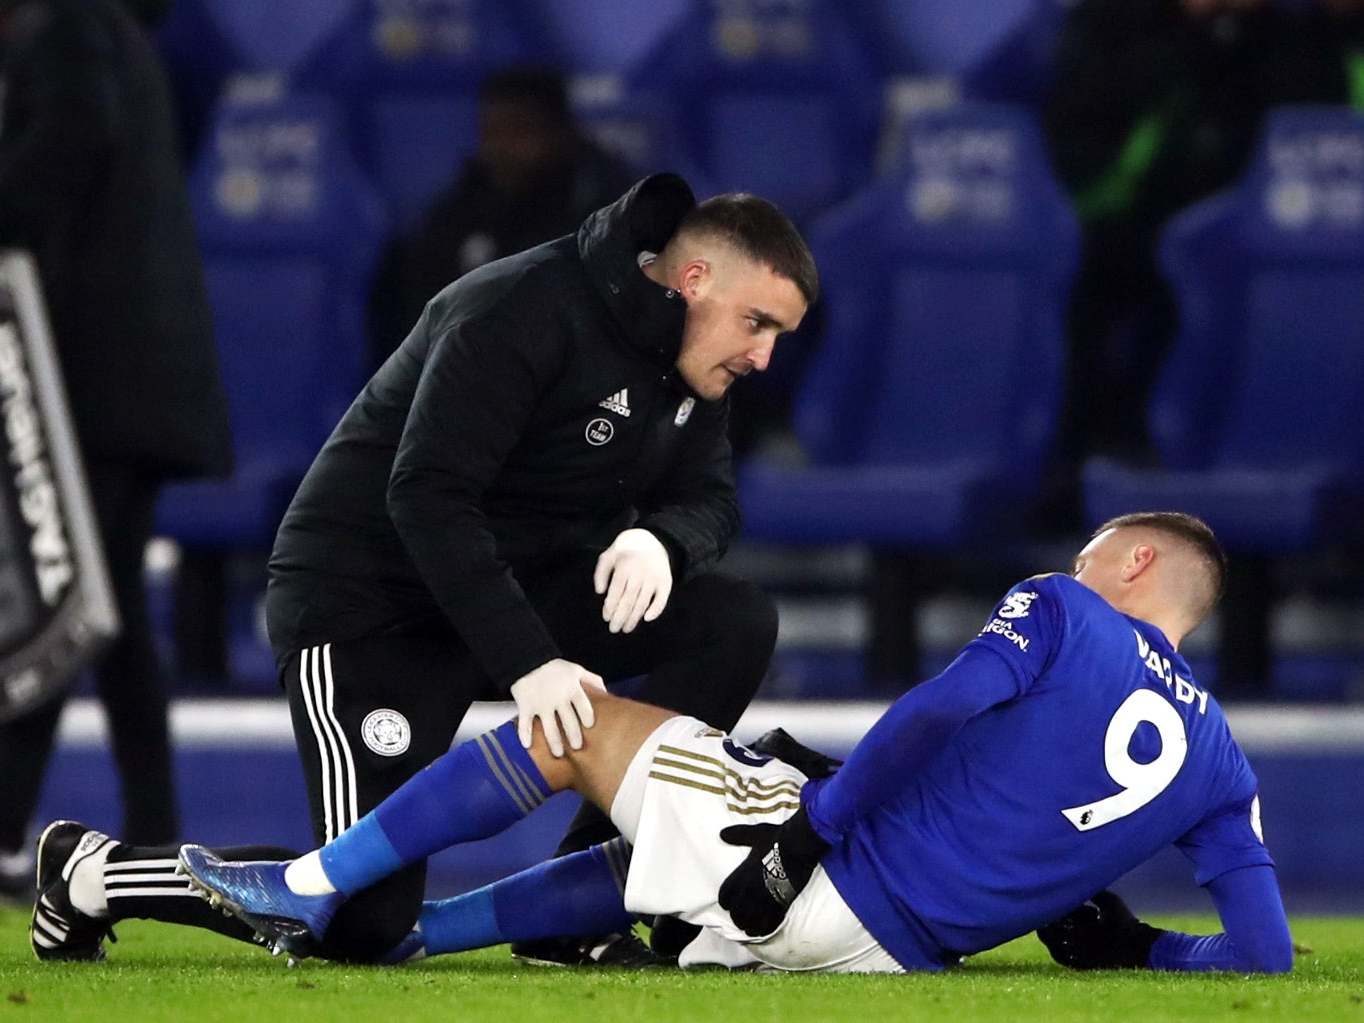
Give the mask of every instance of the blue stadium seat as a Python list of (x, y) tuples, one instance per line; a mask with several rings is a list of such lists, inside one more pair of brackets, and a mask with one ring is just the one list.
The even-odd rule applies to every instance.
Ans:
[(385, 198), (399, 227), (411, 228), (437, 193), (454, 179), (466, 157), (473, 153), (477, 138), (477, 88), (487, 73), (510, 65), (542, 61), (548, 50), (532, 7), (521, 0), (360, 0), (358, 10), (304, 81), (310, 87), (322, 87), (340, 96), (354, 116), (353, 129), (360, 161)]
[(227, 386), (237, 464), (235, 474), (226, 482), (200, 482), (167, 488), (159, 509), (158, 528), (187, 546), (205, 549), (267, 549), (284, 507), (316, 451), (363, 381), (365, 350), (363, 311), (370, 273), (384, 225), (381, 203), (351, 160), (338, 107), (323, 97), (282, 93), (277, 81), (242, 82), (220, 105), (191, 185), (221, 364)]
[(1305, 550), (1327, 541), (1360, 536), (1364, 497), (1364, 240), (1364, 117), (1343, 108), (1283, 108), (1270, 114), (1253, 164), (1237, 187), (1180, 213), (1164, 233), (1160, 257), (1181, 309), (1181, 327), (1153, 393), (1148, 422), (1163, 467), (1146, 470), (1098, 459), (1084, 468), (1086, 517), (1097, 524), (1115, 513), (1150, 507), (1176, 508), (1198, 514), (1211, 523), (1231, 550), (1272, 556)]
[(888, 79), (877, 157), (878, 169), (895, 163), (910, 121), (922, 113), (961, 101), (1040, 105), (1051, 80), (1054, 56), (1068, 5), (1067, 0), (1016, 0), (972, 7), (948, 0), (908, 4), (889, 0), (849, 6), (858, 18), (858, 25)]
[(1072, 4), (1064, 0), (1034, 0), (1004, 34), (995, 39), (985, 51), (977, 55), (962, 69), (962, 93), (966, 98), (980, 101), (1040, 104), (1051, 82), (1056, 52), (1066, 15)]
[(665, 171), (681, 174), (699, 199), (714, 193), (704, 174), (696, 164), (668, 110), (656, 98), (634, 92), (625, 78), (612, 74), (574, 76), (570, 81), (570, 102), (574, 117), (586, 135), (641, 175)]
[(959, 0), (861, 0), (846, 5), (850, 17), (854, 17), (883, 74), (908, 75), (959, 74), (977, 62), (1030, 15), (1037, 5), (1058, 0), (993, 0), (989, 3), (963, 3)]
[(829, 0), (694, 0), (685, 16), (631, 72), (631, 82), (637, 90), (656, 92), (668, 106), (706, 178), (721, 190), (747, 190), (771, 199), (797, 219), (816, 213), (864, 182), (870, 174), (882, 90), (860, 41), (846, 21), (842, 6)]
[(661, 35), (684, 16), (691, 0), (651, 0), (647, 3), (623, 3), (618, 0), (541, 0), (538, 7), (555, 62), (560, 67), (581, 73), (622, 73), (649, 50)]
[(360, 0), (329, 0), (325, 2), (282, 2), (278, 0), (178, 0), (175, 19), (192, 19), (208, 39), (200, 38), (201, 47), (208, 48), (210, 60), (216, 56), (214, 50), (225, 50), (234, 71), (271, 72), (298, 75), (326, 47), (333, 36), (352, 19)]
[(824, 284), (826, 332), (797, 398), (795, 428), (812, 465), (795, 470), (756, 462), (742, 467), (740, 493), (747, 536), (789, 542), (865, 541), (909, 548), (949, 549), (991, 529), (1017, 529), (1049, 451), (1058, 411), (1064, 359), (1063, 312), (1077, 251), (1077, 228), (1067, 203), (1052, 177), (1037, 124), (1018, 108), (963, 105), (919, 118), (901, 168), (817, 222), (810, 235)]

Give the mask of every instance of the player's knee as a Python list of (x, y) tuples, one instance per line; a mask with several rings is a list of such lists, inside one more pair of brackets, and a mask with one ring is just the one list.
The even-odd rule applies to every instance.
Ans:
[(583, 729), (583, 744), (575, 750), (565, 739), (563, 756), (554, 757), (539, 728), (535, 730), (530, 755), (551, 791), (573, 790), (587, 795), (600, 779), (603, 770), (620, 759), (622, 748), (633, 752), (642, 737), (674, 713), (656, 706), (593, 689), (587, 691), (594, 710), (593, 724)]
[(641, 705), (636, 701), (593, 688), (583, 687), (593, 709), (592, 724), (582, 727), (583, 742), (579, 748), (573, 748), (566, 735), (562, 735), (564, 756), (554, 756), (540, 728), (535, 727), (530, 755), (550, 789), (555, 792), (567, 789), (579, 790), (584, 772), (589, 771), (592, 763), (612, 740), (613, 734)]

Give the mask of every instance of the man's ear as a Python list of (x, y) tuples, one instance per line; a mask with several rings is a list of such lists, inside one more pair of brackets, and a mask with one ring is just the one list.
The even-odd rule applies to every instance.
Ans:
[(1139, 543), (1132, 548), (1120, 571), (1120, 577), (1123, 583), (1131, 583), (1148, 569), (1156, 558), (1156, 549), (1149, 543)]
[(682, 266), (679, 282), (679, 290), (685, 299), (689, 301), (703, 295), (713, 280), (713, 269), (709, 261), (699, 258), (694, 258)]

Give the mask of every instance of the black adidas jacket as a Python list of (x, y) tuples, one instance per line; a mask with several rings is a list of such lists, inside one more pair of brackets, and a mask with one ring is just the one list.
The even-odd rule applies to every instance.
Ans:
[(738, 526), (728, 430), (728, 401), (698, 402), (674, 370), (685, 317), (685, 301), (646, 278), (637, 265), (640, 250), (660, 251), (694, 201), (688, 185), (673, 175), (643, 179), (615, 203), (590, 216), (577, 233), (478, 268), (444, 289), (429, 303), (412, 332), (363, 389), (320, 452), (286, 513), (273, 550), (267, 616), (272, 643), (280, 660), (301, 647), (389, 630), (453, 626), (493, 682), (504, 689), (559, 651), (517, 581), (608, 545), (620, 530), (636, 524), (652, 530), (668, 547), (679, 582), (717, 561)]

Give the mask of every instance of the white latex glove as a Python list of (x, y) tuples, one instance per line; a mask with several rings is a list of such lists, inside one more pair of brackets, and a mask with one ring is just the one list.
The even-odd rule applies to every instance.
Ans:
[(671, 592), (672, 576), (668, 552), (660, 540), (646, 528), (631, 528), (621, 532), (610, 546), (599, 557), (594, 570), (594, 587), (597, 594), (606, 594), (602, 610), (602, 619), (608, 622), (610, 633), (631, 632), (641, 620), (653, 622), (663, 611)]
[(557, 657), (526, 674), (509, 688), (518, 709), (518, 736), (523, 747), (528, 749), (532, 747), (534, 721), (539, 719), (552, 755), (561, 758), (565, 753), (560, 732), (560, 723), (572, 749), (581, 749), (583, 741), (582, 729), (592, 727), (596, 716), (583, 686), (605, 691), (604, 679), (579, 665)]

